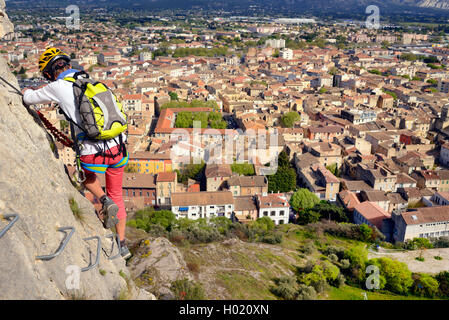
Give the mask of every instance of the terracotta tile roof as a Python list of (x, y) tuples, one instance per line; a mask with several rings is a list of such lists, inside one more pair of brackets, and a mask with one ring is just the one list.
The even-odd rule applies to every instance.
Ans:
[(234, 200), (231, 191), (220, 191), (218, 192), (197, 192), (175, 193), (171, 193), (172, 206), (194, 206), (217, 205), (227, 205), (234, 204)]
[(414, 225), (418, 224), (440, 222), (445, 221), (449, 221), (449, 206), (443, 206), (439, 207), (431, 207), (414, 209), (411, 211), (405, 212), (401, 214), (404, 220), (407, 225)]
[(162, 172), (157, 174), (156, 182), (174, 182), (176, 179), (176, 172)]
[(232, 176), (232, 172), (231, 168), (229, 164), (221, 164), (223, 165), (215, 164), (207, 164), (205, 170), (205, 174), (206, 178), (223, 177), (230, 177)]
[(390, 218), (391, 216), (375, 203), (367, 201), (359, 204), (354, 207), (354, 210), (358, 212), (364, 217), (372, 224), (376, 226), (379, 229), (381, 229), (383, 219)]
[(290, 206), (289, 202), (285, 199), (284, 200), (280, 194), (267, 194), (269, 195), (265, 196), (258, 195), (258, 203), (260, 208), (273, 208), (286, 207), (290, 207)]

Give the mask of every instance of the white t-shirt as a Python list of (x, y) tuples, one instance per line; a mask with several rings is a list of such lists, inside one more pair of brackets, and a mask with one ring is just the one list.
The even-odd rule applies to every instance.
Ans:
[[(60, 79), (53, 82), (38, 90), (25, 90), (23, 98), (24, 102), (28, 105), (39, 104), (44, 104), (52, 102), (57, 102), (66, 115), (68, 115), (77, 125), (81, 124), (81, 118), (78, 109), (75, 105), (75, 100), (73, 90), (73, 85), (71, 82)], [(94, 141), (84, 140), (80, 149), (80, 155), (86, 155), (95, 154), (100, 151), (105, 151), (104, 142), (102, 141)], [(114, 142), (114, 139), (107, 141), (107, 147), (112, 148), (119, 143), (119, 137), (116, 137)], [(74, 127), (76, 136), (77, 135), (82, 132), (76, 125)], [(126, 134), (122, 133), (122, 141), (126, 142)], [(67, 77), (73, 76), (74, 73), (70, 73), (64, 76)]]

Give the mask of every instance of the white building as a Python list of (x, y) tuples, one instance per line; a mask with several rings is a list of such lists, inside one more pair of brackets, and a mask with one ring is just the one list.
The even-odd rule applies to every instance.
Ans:
[(283, 39), (268, 39), (267, 41), (266, 39), (265, 45), (266, 47), (279, 48), (284, 48), (285, 46), (285, 40)]
[(147, 61), (152, 59), (152, 53), (148, 51), (144, 51), (139, 54), (139, 60), (142, 61)]
[(283, 224), (287, 224), (289, 220), (290, 205), (287, 200), (283, 195), (277, 194), (269, 194), (265, 196), (257, 195), (257, 206), (259, 211), (258, 216), (260, 218), (265, 217), (265, 216), (270, 218), (274, 221), (276, 225)]
[(194, 220), (201, 218), (208, 218), (222, 216), (230, 218), (234, 210), (234, 200), (231, 191), (218, 191), (216, 192), (189, 192), (173, 193), (171, 194), (172, 212), (175, 214), (176, 218), (186, 218)]
[(288, 48), (283, 48), (280, 52), (281, 57), (286, 60), (290, 60), (293, 59), (293, 50)]
[(449, 206), (438, 206), (434, 207), (418, 208), (413, 211), (405, 212), (398, 214), (393, 214), (392, 217), (395, 225), (394, 230), (393, 239), (401, 242), (415, 238), (429, 238), (445, 236), (449, 236)]

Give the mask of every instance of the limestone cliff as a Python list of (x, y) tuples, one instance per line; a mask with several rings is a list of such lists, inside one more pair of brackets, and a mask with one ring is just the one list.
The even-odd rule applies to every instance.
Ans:
[[(21, 103), (21, 97), (0, 80), (0, 215), (11, 214), (19, 214), (19, 219), (0, 240), (0, 299), (106, 299), (139, 298), (148, 299), (154, 297), (137, 288), (129, 278), (129, 273), (123, 259), (109, 260), (106, 254), (110, 252), (112, 242), (104, 236), (111, 234), (111, 230), (105, 230), (95, 215), (93, 205), (73, 187), (64, 169), (62, 162), (56, 159), (53, 154), (45, 132), (34, 120)], [(82, 239), (98, 235), (104, 248), (100, 254), (99, 266), (80, 274), (79, 290), (67, 288), (66, 283), (73, 284), (66, 272), (67, 267), (73, 265), (82, 268), (87, 267), (91, 261), (96, 261), (96, 240), (86, 241)], [(56, 228), (72, 226), (76, 229), (63, 252), (58, 256), (48, 261), (37, 260), (35, 256), (51, 254), (57, 250), (65, 235)], [(13, 27), (4, 13), (4, 1), (0, 0), (0, 36)], [(8, 68), (6, 61), (0, 58), (0, 75), (18, 88), (17, 81)], [(76, 216), (71, 209), (68, 201), (73, 198), (77, 202), (83, 214)], [(0, 230), (4, 229), (11, 220), (0, 218)], [(116, 245), (113, 254), (117, 253)]]
[(14, 29), (12, 24), (9, 20), (7, 15), (5, 11), (5, 4), (4, 0), (0, 0), (0, 37), (2, 37), (5, 35), (14, 31)]

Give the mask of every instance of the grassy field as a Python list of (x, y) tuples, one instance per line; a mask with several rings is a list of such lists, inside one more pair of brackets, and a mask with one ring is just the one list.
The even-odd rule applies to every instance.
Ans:
[(402, 296), (387, 292), (375, 292), (345, 285), (339, 288), (332, 287), (325, 295), (320, 296), (321, 299), (326, 300), (364, 300), (364, 293), (366, 293), (368, 300), (430, 300), (430, 299), (413, 296)]

